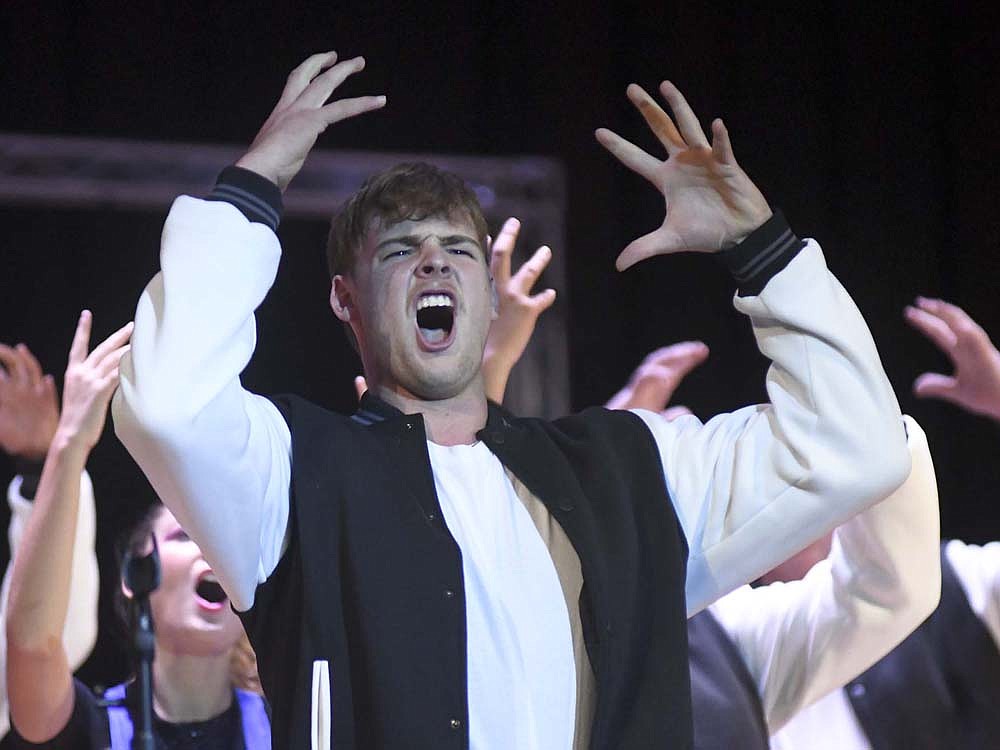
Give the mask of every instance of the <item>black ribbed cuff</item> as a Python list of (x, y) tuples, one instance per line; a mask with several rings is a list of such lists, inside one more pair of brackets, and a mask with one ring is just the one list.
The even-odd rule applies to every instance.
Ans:
[(249, 221), (263, 223), (275, 231), (279, 225), (283, 207), (281, 191), (273, 182), (254, 172), (237, 166), (228, 166), (220, 173), (216, 185), (205, 200), (229, 202), (244, 214)]
[(20, 490), (21, 496), (28, 500), (33, 500), (37, 490), (44, 464), (44, 459), (40, 461), (18, 457), (14, 457), (14, 464), (15, 472), (22, 477), (22, 482)]
[(781, 271), (804, 246), (805, 242), (794, 234), (781, 211), (775, 209), (772, 217), (735, 247), (721, 251), (719, 256), (739, 284), (738, 296), (752, 296), (760, 293), (771, 278)]

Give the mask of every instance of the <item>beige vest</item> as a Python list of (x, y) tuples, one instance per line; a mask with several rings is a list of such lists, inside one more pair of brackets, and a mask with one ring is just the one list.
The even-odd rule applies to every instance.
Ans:
[(596, 700), (596, 681), (583, 638), (579, 601), (583, 585), (582, 567), (578, 555), (562, 528), (552, 517), (545, 505), (508, 469), (507, 475), (513, 485), (515, 492), (526, 508), (551, 556), (561, 585), (569, 616), (576, 672), (576, 711), (573, 750), (585, 750), (589, 747)]

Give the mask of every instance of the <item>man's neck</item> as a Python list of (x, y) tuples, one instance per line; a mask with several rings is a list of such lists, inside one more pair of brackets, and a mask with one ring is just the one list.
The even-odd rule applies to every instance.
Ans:
[(167, 651), (158, 643), (154, 666), (154, 700), (156, 713), (161, 719), (173, 723), (188, 723), (208, 720), (223, 713), (231, 705), (233, 692), (229, 666), (230, 652), (215, 657), (180, 655)]
[(468, 445), (477, 442), (476, 433), (485, 426), (487, 417), (487, 401), (480, 381), (478, 389), (474, 384), (455, 397), (438, 400), (424, 400), (407, 393), (384, 388), (377, 388), (375, 392), (387, 403), (406, 413), (422, 413), (428, 439), (436, 444), (448, 446), (464, 444)]

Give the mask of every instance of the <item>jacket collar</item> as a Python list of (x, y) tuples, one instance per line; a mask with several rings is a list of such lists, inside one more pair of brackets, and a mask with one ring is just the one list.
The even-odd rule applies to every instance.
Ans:
[(403, 412), (371, 393), (371, 391), (366, 391), (362, 396), (358, 409), (352, 417), (355, 421), (368, 425), (403, 416)]
[[(364, 425), (369, 425), (408, 416), (397, 408), (391, 405), (367, 390), (361, 398), (358, 409), (351, 418)], [(513, 415), (501, 406), (492, 401), (488, 401), (488, 409), (487, 422), (484, 428), (477, 433), (477, 437), (481, 439), (488, 435), (493, 435), (512, 426)]]

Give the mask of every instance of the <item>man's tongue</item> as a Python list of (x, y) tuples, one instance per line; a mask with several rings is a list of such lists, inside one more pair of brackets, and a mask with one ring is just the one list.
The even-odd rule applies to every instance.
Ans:
[(441, 328), (420, 328), (421, 335), (427, 343), (438, 344), (444, 341), (449, 333), (446, 330)]

